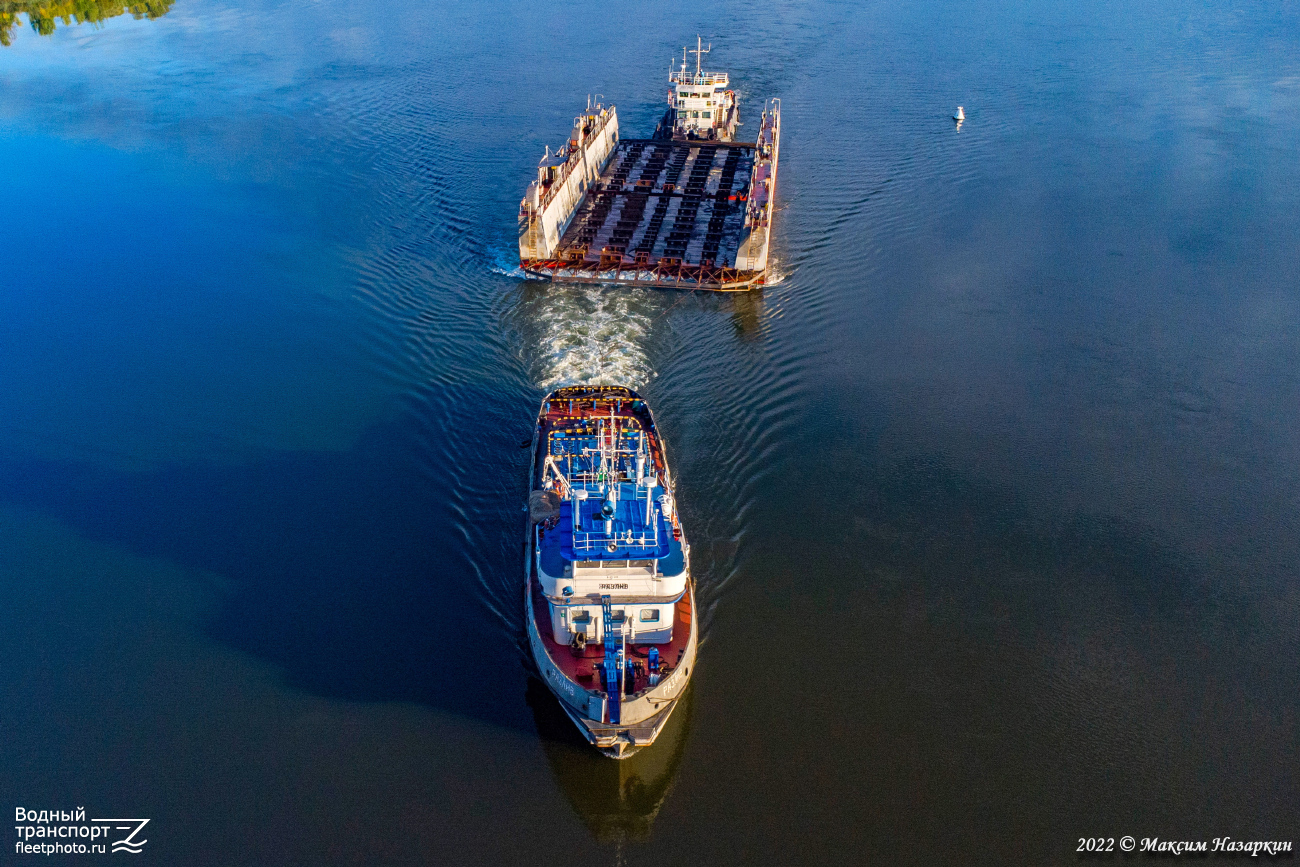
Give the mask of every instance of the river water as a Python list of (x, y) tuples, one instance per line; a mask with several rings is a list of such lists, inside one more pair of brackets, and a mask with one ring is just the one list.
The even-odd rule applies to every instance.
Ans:
[[(1292, 3), (1081, 2), (592, 4), (176, 0), (153, 17), (63, 23), (41, 36), (19, 19), (0, 55), (0, 217), (6, 229), (0, 290), (0, 777), (3, 805), (151, 818), (143, 856), (164, 864), (1073, 864), (1080, 837), (1300, 840), (1300, 14)], [(589, 752), (529, 672), (522, 637), (520, 547), (531, 419), (548, 387), (603, 379), (642, 388), (666, 437), (699, 584), (704, 640), (691, 694), (659, 745), (622, 764)], [(751, 131), (763, 98), (784, 100), (773, 284), (736, 298), (547, 285), (520, 279), (514, 250), (516, 204), (545, 145), (558, 146), (590, 93), (618, 106), (624, 136), (648, 135), (662, 107), (669, 61), (697, 32), (714, 45), (705, 65), (730, 72)]]

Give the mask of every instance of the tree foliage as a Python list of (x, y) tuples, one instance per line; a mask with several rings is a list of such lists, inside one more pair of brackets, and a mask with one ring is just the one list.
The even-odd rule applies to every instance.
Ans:
[(0, 0), (0, 45), (7, 46), (11, 44), (14, 30), (18, 25), (20, 15), (26, 15), (33, 30), (42, 35), (52, 35), (59, 20), (65, 25), (89, 23), (96, 26), (108, 19), (128, 13), (137, 19), (156, 19), (169, 12), (174, 0), (143, 0), (129, 3), (122, 0)]

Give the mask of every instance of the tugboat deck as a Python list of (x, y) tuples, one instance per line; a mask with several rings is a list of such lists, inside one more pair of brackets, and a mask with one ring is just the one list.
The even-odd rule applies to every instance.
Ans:
[(595, 283), (613, 282), (651, 286), (693, 284), (715, 289), (745, 290), (762, 280), (762, 272), (736, 270), (735, 264), (742, 241), (756, 147), (753, 143), (648, 139), (622, 139), (597, 182), (592, 184), (551, 259), (529, 261), (527, 270), (560, 282)]
[[(532, 580), (530, 595), (531, 615), (535, 620), (538, 633), (549, 656), (565, 677), (589, 689), (600, 689), (599, 667), (604, 657), (602, 645), (595, 642), (588, 644), (581, 655), (576, 655), (571, 646), (556, 643), (550, 634), (552, 629), (548, 604), (539, 584)], [(690, 594), (686, 594), (674, 605), (678, 628), (674, 628), (672, 641), (658, 644), (630, 644), (626, 646), (631, 657), (638, 662), (634, 685), (629, 689), (628, 693), (639, 692), (649, 688), (646, 671), (641, 663), (647, 658), (651, 647), (657, 647), (665, 664), (662, 673), (664, 677), (681, 662), (689, 643), (693, 613)]]

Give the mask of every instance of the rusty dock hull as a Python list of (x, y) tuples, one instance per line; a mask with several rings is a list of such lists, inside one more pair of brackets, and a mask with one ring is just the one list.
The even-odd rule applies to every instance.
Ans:
[(756, 142), (652, 138), (619, 140), (600, 172), (564, 221), (565, 229), (554, 244), (521, 244), (521, 268), (529, 275), (560, 283), (619, 284), (640, 287), (742, 292), (766, 284), (779, 144), (779, 104), (764, 112)]
[(528, 275), (560, 283), (589, 284), (618, 284), (644, 288), (683, 289), (701, 289), (711, 291), (747, 291), (764, 284), (767, 273), (750, 271), (742, 272), (732, 269), (672, 262), (641, 266), (634, 263), (576, 263), (571, 261), (547, 260), (523, 263), (523, 269)]

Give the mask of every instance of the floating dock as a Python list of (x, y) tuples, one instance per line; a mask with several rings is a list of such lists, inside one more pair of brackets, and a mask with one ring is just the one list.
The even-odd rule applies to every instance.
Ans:
[(755, 142), (727, 141), (736, 124), (735, 99), (724, 74), (686, 71), (684, 62), (681, 72), (670, 73), (669, 109), (654, 139), (619, 139), (616, 110), (597, 105), (576, 118), (572, 137), (554, 155), (548, 150), (519, 210), (520, 266), (530, 275), (567, 283), (607, 283), (741, 292), (766, 282), (780, 139), (780, 101), (771, 99), (762, 114)]

